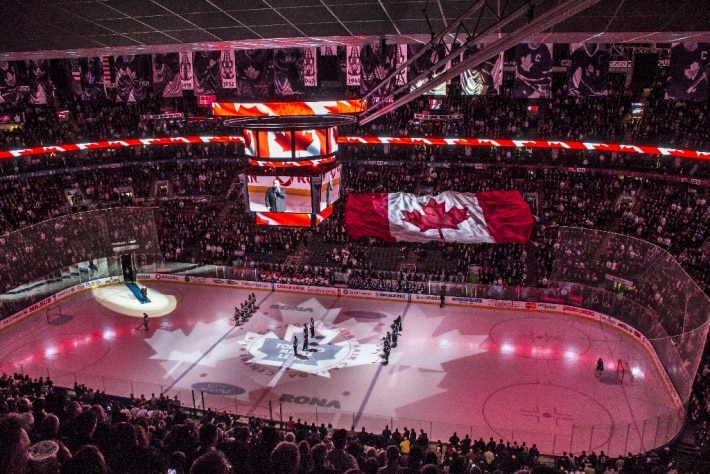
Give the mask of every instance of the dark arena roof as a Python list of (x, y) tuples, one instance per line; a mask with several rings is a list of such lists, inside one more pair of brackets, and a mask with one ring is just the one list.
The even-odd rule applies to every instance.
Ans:
[(111, 54), (132, 54), (176, 51), (176, 45), (181, 50), (230, 49), (246, 49), (327, 45), (358, 45), (382, 39), (392, 43), (428, 42), (433, 34), (441, 32), (461, 19), (461, 25), (451, 32), (452, 38), (481, 35), (481, 40), (518, 31), (533, 19), (554, 11), (549, 28), (527, 32), (522, 41), (543, 41), (551, 43), (591, 42), (622, 43), (669, 43), (679, 41), (710, 41), (710, 8), (695, 0), (308, 0), (27, 0), (20, 2), (4, 2), (0, 23), (3, 33), (0, 43), (0, 60), (104, 55), (109, 47)]

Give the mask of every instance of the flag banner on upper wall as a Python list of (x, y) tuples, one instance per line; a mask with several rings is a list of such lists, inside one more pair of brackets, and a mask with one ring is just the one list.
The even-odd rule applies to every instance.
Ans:
[(710, 72), (710, 43), (673, 43), (670, 54), (670, 68), (666, 88), (665, 99), (691, 100), (706, 100), (708, 96), (708, 76)]
[(303, 81), (305, 87), (318, 87), (318, 71), (317, 52), (317, 48), (313, 47), (303, 48), (304, 53), (303, 66)]
[(304, 53), (302, 48), (276, 48), (273, 53), (273, 68), (274, 94), (283, 97), (290, 97), (304, 94), (305, 90), (303, 72)]
[(609, 73), (610, 55), (607, 44), (599, 43), (574, 43), (570, 45), (572, 53), (571, 56), (571, 64), (568, 88), (569, 95), (578, 97), (597, 96), (605, 96), (608, 94), (609, 80)]
[(29, 93), (27, 97), (29, 104), (38, 105), (45, 105), (54, 102), (55, 88), (53, 82), (50, 76), (50, 59), (40, 59), (38, 60), (25, 60), (28, 76)]
[(236, 89), (236, 75), (234, 55), (234, 50), (221, 50), (220, 67), (221, 85), (223, 89)]
[[(408, 44), (396, 44), (395, 68), (398, 68), (402, 65), (408, 61)], [(407, 80), (409, 67), (406, 67), (398, 72), (394, 82), (396, 86), (401, 86), (407, 83)]]
[(552, 74), (552, 62), (551, 45), (544, 43), (523, 43), (517, 45), (515, 58), (515, 76), (513, 94), (514, 98), (551, 98)]
[(127, 103), (132, 103), (144, 100), (147, 96), (148, 89), (151, 85), (152, 73), (151, 61), (150, 55), (145, 54), (143, 55), (123, 55), (114, 57), (114, 66), (116, 81), (116, 102)]
[(468, 243), (526, 243), (531, 236), (534, 220), (529, 206), (518, 191), (489, 191), (477, 193), (460, 193), (447, 191), (435, 196), (418, 196), (408, 193), (351, 194), (348, 198), (345, 211), (345, 227), (352, 238), (376, 237), (388, 242), (404, 241), (413, 242), (446, 241)]
[[(499, 95), (502, 83), (503, 61), (503, 52), (479, 65), (465, 71), (461, 74), (461, 84), (462, 94), (467, 95)], [(468, 55), (475, 54), (479, 47), (468, 52)]]
[(180, 53), (155, 53), (152, 58), (153, 80), (154, 87), (156, 94), (162, 97), (182, 97), (182, 86), (180, 74)]
[(353, 86), (360, 86), (361, 82), (361, 74), (362, 68), (360, 56), (360, 46), (346, 46), (346, 86), (350, 87)]
[(81, 89), (82, 71), (80, 61), (86, 58), (71, 58), (66, 60), (71, 75), (72, 81), (72, 89), (77, 95), (81, 95)]
[(272, 50), (266, 49), (259, 49), (255, 50), (237, 50), (235, 53), (235, 60), (237, 80), (237, 87), (234, 92), (236, 96), (246, 98), (264, 98), (268, 96), (270, 86), (267, 73), (273, 56)]
[[(396, 45), (388, 45), (381, 42), (377, 42), (373, 44), (363, 46), (360, 51), (361, 72), (360, 93), (361, 96), (366, 95), (394, 70), (396, 62)], [(394, 84), (391, 80), (388, 84), (384, 84), (377, 92), (377, 97), (373, 98), (372, 104), (378, 102), (380, 98), (390, 94), (394, 89)]]
[(181, 88), (183, 90), (194, 90), (193, 61), (193, 55), (191, 51), (185, 51), (179, 53), (180, 58), (179, 73)]
[(221, 51), (196, 51), (193, 55), (193, 80), (195, 95), (203, 95), (216, 94), (221, 91), (222, 87), (220, 68)]

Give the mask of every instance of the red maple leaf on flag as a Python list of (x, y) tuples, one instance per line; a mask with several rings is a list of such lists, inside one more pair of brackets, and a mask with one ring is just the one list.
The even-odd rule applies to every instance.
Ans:
[(312, 131), (294, 131), (294, 135), (295, 141), (294, 151), (307, 151), (309, 146), (313, 143), (314, 140)]
[(446, 203), (437, 203), (431, 196), (426, 204), (422, 206), (423, 214), (417, 211), (402, 211), (402, 219), (419, 228), (420, 232), (424, 232), (433, 229), (438, 230), (441, 240), (445, 239), (441, 230), (447, 228), (456, 229), (460, 223), (466, 221), (469, 217), (467, 210), (453, 206), (449, 211), (445, 211)]
[(276, 131), (274, 134), (274, 139), (275, 143), (281, 147), (284, 152), (291, 150), (291, 132), (285, 131)]

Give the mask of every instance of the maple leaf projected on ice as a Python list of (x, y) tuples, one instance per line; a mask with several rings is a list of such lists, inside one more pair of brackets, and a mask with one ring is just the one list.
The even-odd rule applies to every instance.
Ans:
[(144, 340), (156, 353), (149, 358), (165, 361), (162, 364), (167, 371), (165, 378), (171, 375), (180, 367), (186, 367), (182, 364), (193, 364), (205, 367), (216, 367), (221, 360), (236, 359), (240, 345), (238, 340), (229, 338), (220, 341), (219, 344), (214, 344), (232, 327), (224, 321), (218, 321), (210, 323), (198, 322), (188, 334), (179, 329), (170, 331), (162, 329), (156, 330), (150, 338)]
[(423, 213), (416, 211), (402, 211), (402, 219), (419, 228), (420, 232), (424, 232), (433, 229), (438, 231), (441, 239), (445, 239), (441, 230), (447, 228), (452, 229), (457, 229), (460, 223), (466, 221), (469, 217), (467, 210), (462, 208), (452, 207), (449, 211), (445, 211), (446, 203), (436, 203), (435, 198), (430, 198), (426, 205), (422, 206)]

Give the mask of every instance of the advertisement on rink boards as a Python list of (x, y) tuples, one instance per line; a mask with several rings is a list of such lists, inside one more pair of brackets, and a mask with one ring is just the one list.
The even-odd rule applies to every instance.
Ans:
[(89, 282), (82, 283), (64, 289), (53, 295), (49, 296), (14, 314), (0, 321), (0, 330), (1, 330), (17, 322), (22, 320), (38, 311), (46, 309), (64, 299), (86, 289), (92, 289), (117, 283), (122, 279), (116, 276), (99, 279)]

